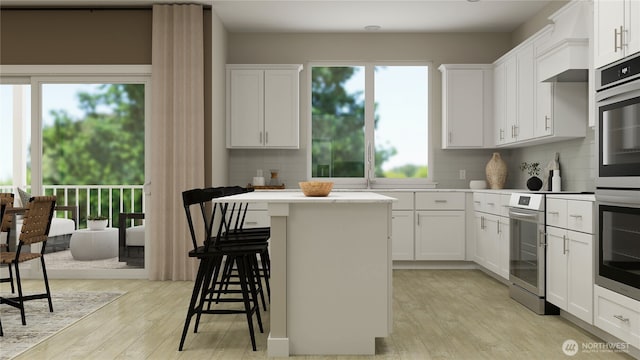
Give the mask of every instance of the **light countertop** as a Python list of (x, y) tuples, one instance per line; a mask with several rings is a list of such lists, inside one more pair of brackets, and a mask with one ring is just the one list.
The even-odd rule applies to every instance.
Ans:
[(256, 191), (252, 192), (215, 199), (214, 202), (245, 202), (250, 203), (254, 202), (263, 203), (386, 203), (395, 201), (397, 199), (372, 192), (358, 191), (332, 191), (327, 197), (307, 197), (300, 191)]

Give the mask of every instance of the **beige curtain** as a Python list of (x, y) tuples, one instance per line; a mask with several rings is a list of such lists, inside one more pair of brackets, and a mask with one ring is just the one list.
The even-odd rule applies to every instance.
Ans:
[(186, 256), (192, 246), (180, 193), (187, 189), (204, 186), (204, 56), (203, 31), (203, 10), (201, 5), (153, 5), (152, 40), (152, 89), (151, 152), (151, 195), (148, 206), (150, 249), (149, 278), (153, 280), (191, 280), (195, 278), (196, 262)]

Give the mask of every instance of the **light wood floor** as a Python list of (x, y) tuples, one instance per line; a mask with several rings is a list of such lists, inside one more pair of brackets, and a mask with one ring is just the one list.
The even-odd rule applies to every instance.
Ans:
[[(567, 359), (560, 348), (566, 339), (574, 339), (579, 344), (601, 341), (558, 316), (539, 316), (509, 299), (507, 287), (479, 271), (465, 270), (395, 270), (394, 275), (394, 331), (389, 338), (377, 340), (377, 358), (394, 359)], [(258, 352), (252, 352), (245, 320), (242, 315), (204, 315), (198, 334), (189, 332), (183, 352), (177, 351), (192, 282), (160, 282), (137, 280), (51, 280), (52, 291), (124, 290), (125, 295), (23, 354), (19, 359), (266, 359), (266, 340), (268, 332), (269, 314), (262, 312), (266, 327), (264, 335), (257, 333)], [(572, 358), (607, 359), (630, 359), (626, 354), (601, 352), (589, 353), (581, 352)], [(314, 359), (347, 359), (352, 357), (314, 357)], [(41, 286), (40, 282), (30, 281), (28, 286)]]

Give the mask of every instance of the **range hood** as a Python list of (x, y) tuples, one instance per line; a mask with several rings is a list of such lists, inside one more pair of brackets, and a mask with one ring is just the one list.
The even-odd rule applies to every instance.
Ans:
[(553, 22), (550, 38), (542, 45), (537, 59), (538, 65), (538, 81), (547, 82), (588, 82), (589, 56), (589, 24), (586, 20), (590, 19), (588, 3), (575, 0), (548, 18)]

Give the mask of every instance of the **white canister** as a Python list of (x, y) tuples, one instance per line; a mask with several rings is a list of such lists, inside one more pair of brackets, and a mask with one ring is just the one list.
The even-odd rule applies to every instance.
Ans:
[(552, 181), (552, 189), (551, 187), (552, 192), (560, 192), (561, 190), (561, 181), (560, 170), (553, 170)]
[(252, 185), (255, 186), (264, 186), (265, 182), (265, 181), (264, 177), (253, 177)]

